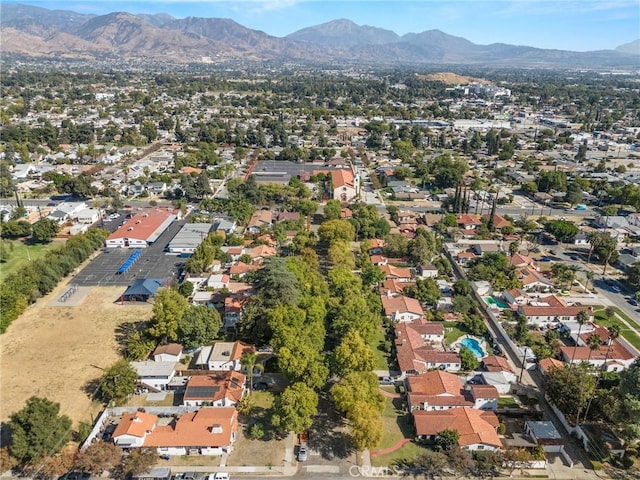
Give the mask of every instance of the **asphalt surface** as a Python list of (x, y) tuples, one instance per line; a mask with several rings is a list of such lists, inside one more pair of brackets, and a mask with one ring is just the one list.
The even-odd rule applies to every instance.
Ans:
[(179, 272), (186, 260), (174, 254), (169, 254), (165, 251), (168, 244), (187, 221), (183, 220), (171, 224), (152, 246), (141, 250), (141, 255), (126, 273), (122, 274), (116, 273), (119, 268), (131, 255), (136, 249), (105, 248), (101, 254), (92, 261), (80, 272), (76, 276), (73, 282), (81, 286), (93, 286), (97, 285), (108, 286), (128, 286), (137, 278), (152, 278), (167, 279), (178, 278)]

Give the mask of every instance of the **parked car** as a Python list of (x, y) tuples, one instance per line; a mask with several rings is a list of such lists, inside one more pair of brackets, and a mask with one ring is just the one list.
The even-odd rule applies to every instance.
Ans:
[(383, 385), (393, 385), (394, 383), (394, 381), (392, 377), (390, 376), (382, 376), (380, 377), (379, 378), (379, 383)]
[(214, 476), (214, 480), (229, 480), (230, 478), (230, 474), (226, 472), (216, 472)]
[(547, 256), (545, 256), (540, 259), (541, 262), (550, 262), (551, 260), (551, 258)]
[(265, 382), (258, 382), (254, 384), (253, 389), (255, 391), (266, 391), (269, 387), (269, 385)]
[(620, 287), (619, 287), (616, 285), (612, 285), (610, 289), (616, 293), (620, 293), (621, 291)]
[(308, 449), (306, 445), (299, 445), (298, 450), (298, 455), (297, 457), (299, 462), (303, 462), (307, 461), (308, 457)]
[(638, 306), (638, 304), (637, 300), (633, 299), (629, 299), (628, 302), (630, 305), (634, 306)]

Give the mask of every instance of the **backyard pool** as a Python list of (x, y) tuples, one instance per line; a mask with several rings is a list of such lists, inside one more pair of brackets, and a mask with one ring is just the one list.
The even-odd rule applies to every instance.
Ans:
[(482, 359), (485, 355), (485, 353), (476, 339), (472, 338), (464, 338), (460, 343), (464, 346), (470, 349), (478, 359)]
[(497, 307), (503, 309), (509, 308), (507, 304), (501, 300), (497, 299), (493, 297), (484, 297), (485, 302), (491, 306)]

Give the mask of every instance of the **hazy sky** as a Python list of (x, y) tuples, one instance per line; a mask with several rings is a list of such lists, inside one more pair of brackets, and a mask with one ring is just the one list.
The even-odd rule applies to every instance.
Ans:
[(230, 18), (247, 27), (260, 30), (275, 36), (284, 36), (302, 28), (341, 18), (347, 18), (360, 25), (369, 25), (392, 30), (399, 34), (439, 29), (449, 34), (463, 37), (477, 44), (504, 43), (580, 51), (614, 48), (619, 45), (640, 38), (640, 0), (423, 0), (344, 0), (340, 1), (302, 0), (152, 0), (125, 1), (80, 0), (0, 0), (6, 3), (25, 3), (52, 9), (64, 9), (84, 13), (102, 14), (118, 11), (134, 13), (168, 13), (179, 18), (190, 16)]

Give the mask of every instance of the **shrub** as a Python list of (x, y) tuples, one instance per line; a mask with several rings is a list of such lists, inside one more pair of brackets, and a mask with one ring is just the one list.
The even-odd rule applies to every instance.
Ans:
[(252, 425), (249, 431), (249, 434), (250, 438), (254, 439), (259, 440), (264, 437), (265, 434), (263, 426), (261, 424), (255, 423), (257, 424)]

